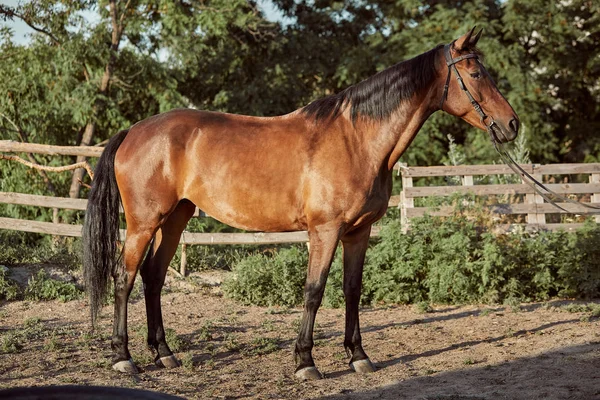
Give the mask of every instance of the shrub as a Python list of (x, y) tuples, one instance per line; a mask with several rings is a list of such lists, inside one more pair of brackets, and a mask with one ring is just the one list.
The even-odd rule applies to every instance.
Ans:
[(306, 268), (308, 261), (308, 255), (306, 250), (298, 246), (293, 246), (270, 254), (264, 253), (252, 255), (238, 262), (233, 268), (234, 274), (224, 282), (223, 288), (226, 295), (245, 304), (253, 304), (263, 306), (281, 305), (286, 306), (294, 306), (302, 303), (303, 297), (303, 288), (306, 275)]
[(81, 298), (84, 293), (72, 283), (63, 282), (49, 278), (44, 270), (40, 270), (37, 275), (34, 276), (29, 279), (27, 287), (25, 290), (25, 299), (37, 301), (42, 300), (59, 300), (63, 302), (71, 301)]
[(4, 266), (0, 265), (0, 299), (11, 300), (17, 299), (19, 295), (19, 289), (15, 282), (12, 281), (8, 276), (8, 269)]
[[(522, 301), (543, 301), (556, 296), (591, 298), (600, 295), (600, 229), (593, 221), (574, 233), (547, 231), (498, 235), (487, 232), (491, 219), (487, 212), (469, 203), (457, 202), (457, 209), (451, 217), (443, 218), (428, 216), (412, 219), (409, 233), (403, 234), (398, 220), (388, 220), (382, 228), (379, 239), (368, 250), (363, 276), (362, 304), (450, 303), (455, 304), (480, 302), (513, 304)], [(225, 287), (230, 296), (247, 304), (291, 306), (302, 303), (302, 290), (307, 262), (306, 254), (295, 248), (270, 255), (256, 255), (241, 261), (234, 270), (234, 275)], [(331, 269), (325, 293), (324, 305), (331, 307), (342, 307), (344, 303), (343, 292), (343, 272), (341, 252), (339, 250)]]
[(79, 238), (63, 238), (52, 244), (52, 238), (48, 236), (44, 236), (20, 232), (0, 230), (0, 264), (29, 264), (50, 263), (62, 266), (69, 269), (77, 269), (81, 264), (81, 252), (82, 254), (81, 241)]

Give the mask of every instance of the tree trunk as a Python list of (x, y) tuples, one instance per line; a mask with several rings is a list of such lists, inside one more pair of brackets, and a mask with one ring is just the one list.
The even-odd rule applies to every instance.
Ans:
[[(128, 1), (124, 8), (120, 19), (118, 18), (116, 0), (110, 0), (110, 10), (112, 29), (110, 52), (110, 56), (105, 68), (98, 92), (104, 97), (108, 95), (110, 79), (111, 79), (123, 30), (123, 23), (124, 17), (130, 2)], [(96, 100), (93, 109), (92, 116), (87, 124), (80, 143), (81, 146), (90, 146), (96, 130), (96, 126), (95, 119), (104, 112), (105, 104), (103, 100)], [(71, 186), (69, 192), (70, 198), (79, 198), (81, 185), (84, 174), (84, 170), (78, 169), (73, 172)], [(79, 155), (76, 162), (83, 162), (87, 158)]]
[[(73, 173), (72, 180), (69, 192), (69, 196), (72, 198), (78, 198), (81, 186), (81, 183), (84, 176), (84, 169), (76, 169)], [(82, 137), (80, 145), (83, 146), (89, 146), (93, 137), (95, 129), (95, 125), (93, 122), (89, 122), (86, 126), (84, 133)], [(76, 162), (82, 162), (86, 160), (86, 157), (82, 156), (78, 156)]]

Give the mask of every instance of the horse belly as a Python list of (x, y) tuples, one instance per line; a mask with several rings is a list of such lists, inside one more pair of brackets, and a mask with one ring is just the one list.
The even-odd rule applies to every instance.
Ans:
[(274, 232), (306, 230), (306, 219), (303, 215), (303, 208), (301, 182), (301, 170), (292, 159), (287, 163), (279, 162), (277, 156), (270, 159), (267, 154), (262, 154), (262, 158), (245, 159), (215, 160), (205, 159), (195, 172), (186, 190), (185, 197), (196, 204), (196, 206), (212, 217), (228, 225), (244, 230)]
[(258, 187), (251, 190), (245, 190), (234, 183), (222, 182), (212, 187), (202, 186), (202, 190), (194, 190), (186, 197), (195, 204), (208, 215), (228, 225), (241, 229), (253, 231), (277, 232), (302, 230), (306, 229), (306, 221), (302, 216), (297, 203), (294, 199), (293, 194)]

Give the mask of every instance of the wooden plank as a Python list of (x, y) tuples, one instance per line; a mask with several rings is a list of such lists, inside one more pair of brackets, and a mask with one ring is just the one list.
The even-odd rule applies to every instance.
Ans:
[(538, 167), (536, 172), (540, 173), (543, 175), (581, 174), (596, 173), (600, 173), (600, 163), (579, 163), (577, 164), (557, 164), (541, 165)]
[(11, 218), (0, 217), (0, 229), (4, 229), (47, 234), (74, 237), (81, 237), (82, 225), (58, 224), (49, 222), (33, 221)]
[[(188, 245), (197, 244), (207, 245), (214, 244), (269, 244), (292, 243), (302, 243), (308, 241), (308, 235), (306, 231), (300, 231), (296, 232), (266, 233), (259, 232), (255, 233), (198, 233), (184, 232), (180, 240), (180, 244)], [(66, 224), (25, 220), (12, 218), (0, 217), (0, 229), (13, 230), (20, 231), (72, 237), (81, 237), (82, 233), (82, 226)], [(381, 228), (378, 226), (374, 226), (371, 233), (371, 237), (378, 237)], [(124, 240), (126, 236), (126, 230), (120, 230), (121, 240)]]
[[(57, 223), (25, 220), (13, 218), (0, 217), (0, 229), (12, 230), (61, 236), (78, 237), (82, 237), (82, 225), (76, 225)], [(120, 232), (121, 240), (124, 240), (126, 236), (126, 230), (121, 229)]]
[[(476, 195), (491, 195), (536, 193), (529, 185), (523, 184), (508, 184), (504, 185), (498, 184), (493, 185), (477, 185), (469, 187), (459, 186), (440, 186), (418, 187), (408, 188), (404, 189), (407, 197), (447, 196), (456, 193), (472, 193)], [(559, 194), (585, 194), (600, 192), (600, 184), (578, 183), (567, 183), (565, 184), (545, 184), (549, 189)]]
[[(583, 215), (588, 214), (592, 215), (596, 214), (600, 214), (600, 210), (590, 210), (584, 207), (570, 203), (556, 203), (560, 206), (566, 209), (566, 212), (559, 209), (548, 203), (540, 204), (496, 204), (488, 206), (491, 212), (502, 215), (521, 214), (527, 214), (536, 212), (542, 214), (562, 214), (569, 213)], [(418, 217), (428, 214), (434, 216), (451, 216), (454, 210), (454, 206), (442, 206), (436, 209), (424, 207), (417, 207), (407, 210), (407, 218)], [(589, 204), (600, 207), (600, 203), (585, 203)], [(539, 226), (540, 224), (533, 223)]]
[(93, 157), (99, 157), (103, 151), (104, 147), (84, 146), (60, 146), (18, 142), (9, 140), (0, 140), (0, 152), (21, 152), (54, 155), (67, 155)]
[(0, 192), (0, 203), (22, 205), (64, 209), (81, 210), (85, 210), (87, 205), (87, 199), (76, 199), (27, 194), (7, 192)]
[[(447, 176), (481, 175), (508, 174), (515, 174), (507, 165), (461, 165), (459, 166), (442, 166), (420, 167), (412, 167), (402, 168), (401, 173), (403, 176), (410, 177), (424, 177)], [(531, 164), (520, 165), (526, 172), (533, 173), (533, 165)]]
[(268, 233), (197, 233), (185, 232), (182, 236), (180, 243), (185, 244), (199, 244), (203, 245), (220, 244), (267, 244), (290, 243), (302, 243), (308, 241), (308, 235), (306, 231), (298, 232)]
[[(534, 211), (527, 214), (527, 222), (530, 224), (546, 224), (545, 215), (543, 212), (539, 212), (537, 205), (544, 204), (544, 200), (542, 196), (537, 193), (527, 193), (526, 196), (526, 202), (534, 206)], [(531, 175), (536, 180), (542, 183), (542, 175), (538, 173)], [(524, 183), (523, 178), (522, 181)]]
[[(419, 177), (475, 175), (515, 174), (507, 165), (499, 164), (501, 165), (471, 165), (449, 166), (413, 167), (400, 167), (396, 165), (394, 169), (400, 169), (403, 176)], [(560, 164), (538, 165), (524, 164), (520, 165), (527, 173), (539, 173), (543, 175), (577, 174), (600, 173), (600, 163), (585, 163), (583, 164)]]
[[(568, 211), (563, 211), (548, 203), (536, 204), (499, 204), (490, 206), (493, 212), (500, 214), (523, 214), (536, 212), (542, 214), (563, 214), (568, 213), (584, 215), (585, 214), (600, 214), (600, 210), (596, 210), (588, 209), (580, 205), (561, 202), (556, 204)], [(594, 206), (600, 206), (600, 203), (584, 203)]]
[[(592, 183), (600, 183), (600, 173), (592, 173), (589, 178), (589, 182)], [(600, 193), (593, 193), (592, 196), (591, 201), (596, 203), (600, 203)], [(600, 223), (600, 215), (595, 217), (595, 219), (596, 223)]]
[(401, 203), (401, 195), (394, 195), (393, 197), (392, 195), (388, 203), (388, 207), (398, 207)]
[(403, 173), (402, 178), (402, 186), (400, 208), (401, 220), (402, 232), (406, 233), (409, 228), (410, 222), (407, 212), (407, 210), (414, 208), (414, 198), (407, 194), (407, 189), (413, 188), (413, 178), (409, 176), (405, 176)]
[[(34, 206), (52, 208), (79, 210), (85, 211), (87, 206), (87, 199), (76, 199), (57, 197), (9, 192), (0, 192), (0, 203), (30, 206)], [(400, 195), (391, 196), (388, 206), (393, 207), (398, 206), (400, 199)], [(192, 216), (196, 217), (208, 217), (205, 213), (197, 208)], [(120, 212), (123, 212), (121, 208)]]

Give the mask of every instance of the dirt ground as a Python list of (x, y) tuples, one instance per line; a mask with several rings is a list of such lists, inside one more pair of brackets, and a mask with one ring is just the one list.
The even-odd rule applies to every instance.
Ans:
[(600, 399), (600, 320), (584, 312), (568, 312), (564, 305), (574, 303), (523, 304), (520, 308), (499, 306), (438, 306), (423, 314), (412, 306), (376, 307), (360, 310), (364, 347), (378, 368), (375, 374), (357, 375), (349, 370), (342, 344), (344, 320), (343, 309), (321, 309), (317, 318), (315, 360), (325, 379), (315, 382), (299, 382), (294, 379), (292, 348), (302, 309), (266, 308), (242, 306), (221, 296), (217, 287), (193, 284), (169, 277), (170, 285), (163, 296), (163, 313), (166, 327), (174, 329), (177, 354), (185, 365), (175, 370), (157, 369), (152, 362), (152, 355), (145, 347), (145, 308), (139, 296), (131, 302), (129, 322), (130, 350), (142, 372), (136, 376), (120, 375), (110, 368), (111, 307), (105, 307), (97, 334), (90, 335), (86, 301), (58, 302), (0, 302), (0, 387), (51, 385), (104, 385), (129, 387), (163, 392), (187, 398), (248, 399), (423, 399), (431, 400), (497, 399)]

